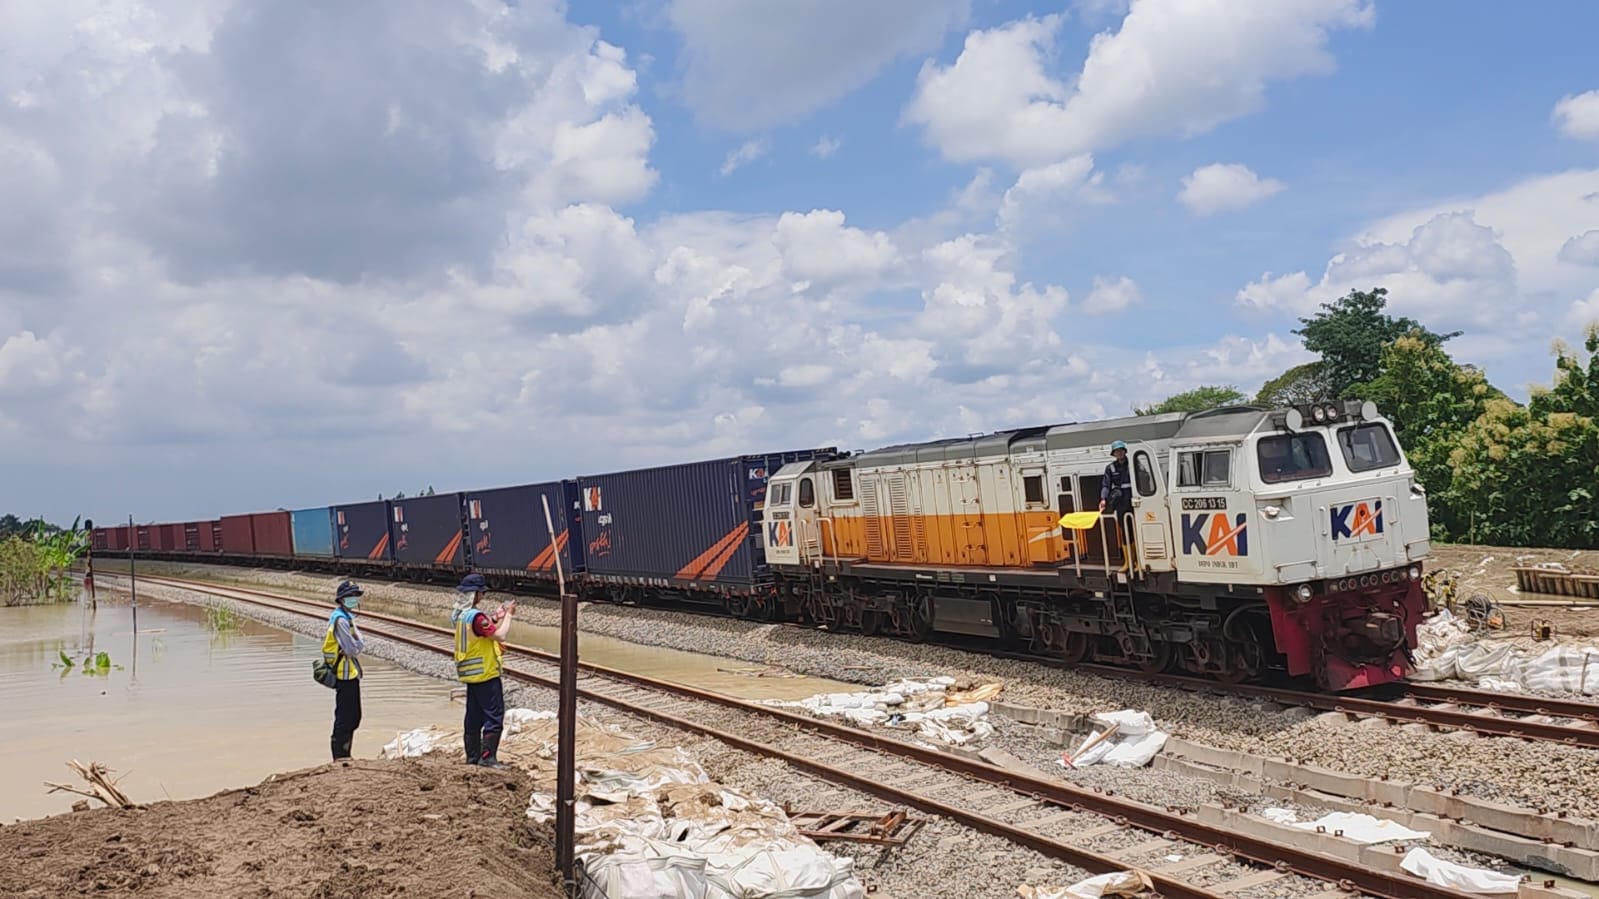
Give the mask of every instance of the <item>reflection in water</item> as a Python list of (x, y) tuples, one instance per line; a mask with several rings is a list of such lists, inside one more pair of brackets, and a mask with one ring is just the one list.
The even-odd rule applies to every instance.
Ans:
[[(309, 677), (321, 642), (241, 619), (236, 630), (217, 635), (208, 629), (205, 608), (141, 598), (138, 634), (133, 633), (132, 607), (109, 590), (94, 609), (80, 603), (0, 609), (0, 695), (6, 715), (0, 739), (0, 821), (67, 811), (76, 797), (46, 794), (43, 781), (68, 782), (76, 777), (64, 768), (67, 760), (98, 761), (116, 770), (120, 788), (136, 801), (199, 797), (224, 789), (256, 783), (272, 773), (325, 763), (334, 695)], [(400, 730), (432, 724), (458, 727), (463, 707), (448, 700), (452, 682), (415, 675), (381, 659), (368, 659), (362, 684), (364, 720), (355, 740), (355, 757), (372, 757)], [(108, 654), (110, 670), (84, 674), (82, 660), (93, 666), (99, 652)], [(75, 662), (69, 670), (60, 665), (62, 653)]]

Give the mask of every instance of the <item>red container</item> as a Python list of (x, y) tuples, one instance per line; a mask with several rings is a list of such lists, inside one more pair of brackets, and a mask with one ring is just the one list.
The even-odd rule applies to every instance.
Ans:
[(202, 523), (201, 536), (201, 551), (208, 553), (220, 552), (222, 544), (222, 531), (220, 519)]
[(182, 552), (186, 550), (184, 530), (184, 524), (169, 524), (161, 525), (159, 529), (162, 535), (162, 549), (169, 552)]
[(185, 552), (194, 553), (200, 551), (200, 532), (203, 527), (208, 528), (208, 523), (202, 522), (187, 522), (182, 525), (183, 537), (182, 547)]
[(142, 551), (148, 551), (152, 549), (152, 544), (153, 540), (152, 533), (153, 528), (149, 526), (135, 526), (134, 531), (134, 549)]
[(234, 515), (220, 518), (221, 544), (221, 552), (230, 555), (249, 556), (256, 554), (250, 515)]
[(164, 551), (169, 548), (166, 542), (168, 535), (167, 529), (165, 525), (151, 525), (149, 528), (149, 550), (156, 552)]
[(129, 538), (127, 525), (110, 529), (108, 537), (109, 539), (109, 549), (112, 551), (127, 551), (129, 547)]
[(286, 510), (264, 513), (257, 513), (250, 516), (252, 526), (255, 555), (291, 557), (293, 553), (292, 528), (290, 514)]
[(109, 536), (108, 529), (101, 528), (97, 528), (92, 531), (92, 548), (97, 551), (103, 551), (109, 549)]

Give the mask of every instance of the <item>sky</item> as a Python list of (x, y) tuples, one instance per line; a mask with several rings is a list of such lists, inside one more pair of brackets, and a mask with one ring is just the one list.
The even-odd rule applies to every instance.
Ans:
[(388, 0), (316, 5), (247, 0), (0, 0), (0, 513), (160, 522), (519, 483), (741, 453), (816, 446), (857, 449), (1013, 427), (1104, 418), (1205, 383), (1249, 391), (1309, 356), (1292, 333), (1300, 318), (1353, 289), (1388, 287), (1391, 311), (1461, 335), (1448, 347), (1517, 399), (1552, 376), (1554, 341), (1576, 345), (1599, 314), (1599, 71), (1590, 63), (1599, 5), (1580, 0), (1515, 5), (1451, 0), (813, 0), (785, 4), (724, 0)]

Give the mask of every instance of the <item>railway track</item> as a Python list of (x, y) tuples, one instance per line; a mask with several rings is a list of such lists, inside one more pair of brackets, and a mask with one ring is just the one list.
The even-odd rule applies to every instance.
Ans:
[[(1384, 870), (1301, 847), (1227, 830), (1185, 814), (959, 757), (857, 729), (718, 694), (580, 661), (579, 698), (789, 764), (824, 780), (953, 821), (1095, 873), (1132, 869), (1146, 873), (1159, 895), (1176, 899), (1233, 899), (1269, 884), (1280, 894), (1285, 886), (1302, 899), (1348, 899), (1355, 894), (1393, 899), (1463, 899), (1470, 894), (1426, 883), (1397, 870)], [(324, 621), (328, 604), (277, 593), (162, 577), (142, 576), (143, 581)], [(365, 633), (441, 654), (452, 652), (451, 630), (399, 617), (361, 612)], [(558, 684), (558, 657), (538, 649), (506, 644), (506, 668), (508, 677), (550, 688)]]

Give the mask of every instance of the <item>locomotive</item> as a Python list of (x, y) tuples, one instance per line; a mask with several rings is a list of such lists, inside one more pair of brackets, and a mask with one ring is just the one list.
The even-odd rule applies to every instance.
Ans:
[[(1178, 669), (1228, 682), (1283, 674), (1311, 678), (1324, 691), (1344, 691), (1401, 679), (1408, 672), (1425, 606), (1421, 563), (1430, 550), (1426, 499), (1389, 426), (1371, 403), (1350, 401), (1279, 408), (1249, 406), (1028, 428), (851, 453), (828, 447), (751, 454), (539, 483), (409, 498), (225, 516), (209, 521), (94, 529), (94, 552), (421, 580), (455, 579), (466, 569), (484, 574), (496, 589), (553, 592), (559, 569), (585, 600), (717, 609), (755, 621), (801, 620), (841, 631), (924, 640), (937, 633), (997, 643), (1074, 663), (1091, 662), (1155, 671)], [(1098, 513), (1101, 482), (1113, 441), (1126, 444), (1132, 494), (1131, 515)]]
[[(1310, 677), (1325, 691), (1349, 690), (1401, 679), (1409, 669), (1426, 603), (1420, 574), (1430, 547), (1426, 497), (1386, 421), (1371, 402), (1347, 401), (1274, 409), (1248, 406), (1005, 431), (791, 463), (771, 477), (765, 508), (765, 556), (784, 607), (800, 610), (826, 627), (922, 640), (937, 632), (991, 638), (1070, 662), (1094, 661), (1152, 672), (1174, 668), (1228, 682), (1259, 678), (1271, 671)], [(1111, 442), (1126, 444), (1134, 493), (1131, 515), (1101, 514), (1084, 528), (1073, 513), (1097, 510)]]

